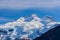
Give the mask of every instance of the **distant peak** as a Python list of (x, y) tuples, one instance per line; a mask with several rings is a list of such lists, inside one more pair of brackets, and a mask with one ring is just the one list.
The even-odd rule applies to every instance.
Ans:
[(43, 20), (46, 22), (54, 22), (54, 19), (50, 16), (47, 15), (43, 17)]

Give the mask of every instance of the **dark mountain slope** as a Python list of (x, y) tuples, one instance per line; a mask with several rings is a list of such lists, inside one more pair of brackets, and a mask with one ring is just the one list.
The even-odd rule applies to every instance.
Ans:
[(60, 40), (60, 25), (59, 25), (54, 28), (50, 30), (41, 36), (36, 38), (36, 39), (33, 40)]

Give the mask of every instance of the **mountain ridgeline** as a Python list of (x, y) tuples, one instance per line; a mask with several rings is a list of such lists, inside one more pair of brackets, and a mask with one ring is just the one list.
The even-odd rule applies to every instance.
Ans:
[(60, 25), (59, 25), (54, 28), (48, 31), (41, 36), (36, 38), (36, 39), (33, 40), (60, 40)]

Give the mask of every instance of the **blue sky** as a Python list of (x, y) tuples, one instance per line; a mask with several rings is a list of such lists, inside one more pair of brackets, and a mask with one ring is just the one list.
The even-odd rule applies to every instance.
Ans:
[(60, 0), (0, 0), (0, 24), (6, 23), (7, 22), (16, 20), (22, 16), (32, 16), (30, 15), (34, 13), (40, 17), (42, 17), (46, 15), (52, 16), (55, 21), (59, 21), (60, 23)]

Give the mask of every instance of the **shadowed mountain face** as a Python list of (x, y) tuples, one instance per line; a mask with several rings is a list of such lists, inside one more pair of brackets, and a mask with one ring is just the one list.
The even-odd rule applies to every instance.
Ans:
[(58, 25), (58, 26), (50, 30), (41, 36), (36, 38), (36, 39), (33, 40), (60, 40), (60, 25)]

